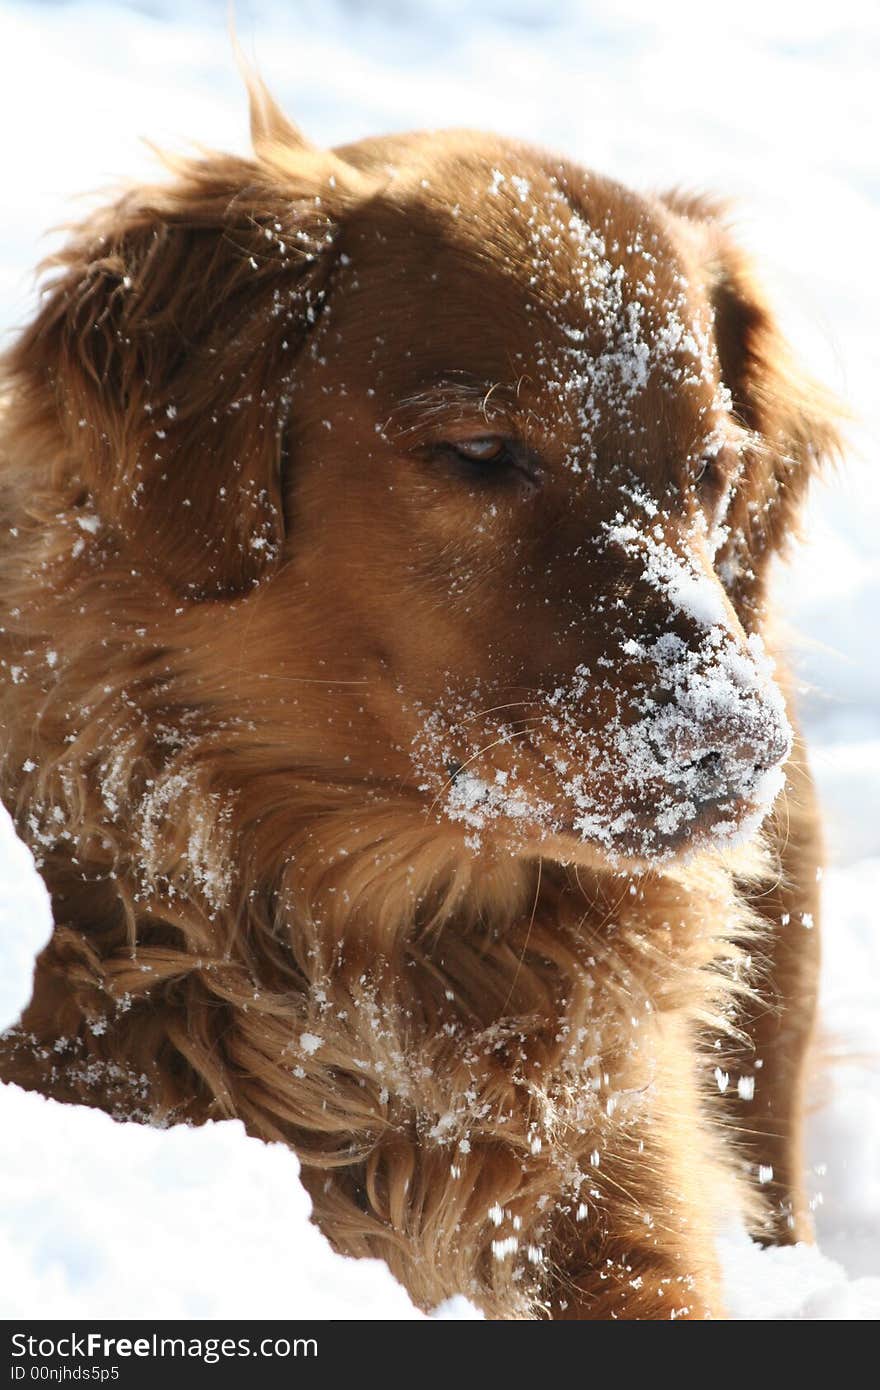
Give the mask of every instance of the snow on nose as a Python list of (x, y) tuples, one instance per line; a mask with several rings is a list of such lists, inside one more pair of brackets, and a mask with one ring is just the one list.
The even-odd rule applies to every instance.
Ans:
[(764, 799), (780, 789), (780, 778), (768, 777), (790, 756), (792, 736), (781, 693), (772, 679), (772, 666), (758, 637), (749, 637), (745, 654), (722, 628), (711, 628), (695, 647), (673, 634), (666, 634), (644, 651), (657, 670), (657, 681), (664, 694), (664, 704), (647, 702), (642, 728), (657, 754), (664, 778), (699, 802), (730, 796)]
[(671, 610), (704, 627), (732, 628), (730, 606), (719, 583), (704, 572), (696, 553), (680, 552), (667, 543), (661, 524), (646, 528), (630, 523), (616, 523), (605, 527), (607, 541), (629, 559), (640, 563), (643, 581), (664, 596)]
[(606, 528), (608, 543), (637, 565), (643, 582), (663, 596), (674, 631), (667, 631), (650, 644), (629, 639), (623, 650), (655, 670), (650, 692), (640, 703), (641, 718), (627, 730), (628, 759), (645, 777), (658, 778), (670, 788), (670, 801), (659, 813), (668, 832), (679, 828), (679, 823), (708, 802), (747, 801), (757, 809), (768, 809), (785, 782), (781, 767), (791, 752), (792, 734), (781, 692), (773, 679), (773, 665), (758, 635), (746, 637), (718, 580), (704, 568), (698, 550), (672, 548), (659, 524), (639, 526), (621, 521)]

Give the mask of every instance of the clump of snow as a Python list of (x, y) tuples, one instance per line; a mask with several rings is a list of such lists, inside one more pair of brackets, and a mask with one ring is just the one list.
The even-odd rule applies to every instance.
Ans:
[(482, 1320), (482, 1315), (460, 1294), (443, 1302), (432, 1311), (431, 1318), (440, 1320)]
[(310, 1202), (298, 1179), (298, 1163), (287, 1147), (250, 1140), (239, 1122), (226, 1121), (193, 1128), (178, 1126), (167, 1129), (117, 1122), (101, 1112), (57, 1104), (13, 1086), (0, 1087), (0, 1122), (5, 1138), (0, 1180), (0, 1311), (3, 1318), (292, 1318), (412, 1319), (422, 1317), (382, 1262), (347, 1259), (336, 1254), (310, 1220)]
[(31, 853), (18, 838), (8, 812), (0, 804), (0, 1029), (13, 1025), (30, 998), (35, 957), (47, 943), (52, 931), (52, 913), (48, 892), (36, 871)]
[(450, 819), (461, 821), (476, 829), (483, 829), (488, 821), (499, 814), (517, 821), (532, 818), (536, 813), (552, 822), (552, 808), (549, 802), (541, 803), (514, 788), (508, 791), (508, 775), (498, 770), (490, 784), (468, 769), (453, 777), (445, 798), (445, 809)]
[[(815, 1220), (820, 1247), (854, 1275), (880, 1276), (880, 959), (877, 904), (880, 900), (880, 857), (828, 869), (823, 879), (822, 972), (820, 995), (820, 1047), (808, 1143)], [(870, 802), (862, 804), (867, 815)]]
[(738, 1320), (875, 1320), (880, 1318), (880, 1278), (863, 1277), (850, 1280), (842, 1266), (813, 1246), (805, 1245), (761, 1249), (741, 1230), (735, 1230), (720, 1237), (718, 1243), (724, 1279), (726, 1303), (731, 1316)]

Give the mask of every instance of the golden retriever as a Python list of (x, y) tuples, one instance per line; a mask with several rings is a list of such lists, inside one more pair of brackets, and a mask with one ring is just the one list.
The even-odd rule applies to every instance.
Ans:
[(81, 226), (53, 261), (41, 309), (5, 358), (2, 413), (2, 793), (51, 888), (56, 926), (21, 1024), (2, 1039), (2, 1076), (50, 1095), (156, 1123), (239, 1116), (252, 1134), (296, 1150), (319, 1224), (341, 1252), (382, 1257), (424, 1308), (461, 1291), (492, 1317), (661, 1318), (724, 1316), (714, 1238), (719, 1213), (742, 1200), (758, 1238), (789, 1242), (810, 1232), (799, 1157), (803, 1074), (816, 994), (818, 824), (786, 684), (772, 674), (765, 589), (769, 563), (790, 538), (809, 476), (837, 444), (832, 410), (792, 366), (772, 315), (716, 204), (697, 196), (643, 196), (539, 149), (471, 131), (375, 138), (331, 151), (309, 145), (254, 82), (251, 159), (212, 154), (172, 162), (165, 183), (132, 189)]

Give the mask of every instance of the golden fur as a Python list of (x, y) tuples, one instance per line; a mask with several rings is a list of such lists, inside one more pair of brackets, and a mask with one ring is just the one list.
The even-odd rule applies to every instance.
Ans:
[[(658, 499), (663, 563), (689, 566), (717, 596), (731, 660), (764, 630), (767, 561), (791, 535), (808, 475), (836, 443), (827, 405), (792, 369), (772, 318), (715, 205), (677, 195), (646, 199), (528, 147), (473, 133), (398, 136), (326, 152), (310, 147), (255, 85), (251, 160), (213, 154), (171, 163), (168, 182), (133, 189), (88, 220), (53, 261), (42, 308), (6, 357), (0, 423), (3, 797), (51, 887), (56, 925), (22, 1021), (0, 1044), (4, 1078), (126, 1117), (192, 1122), (237, 1115), (253, 1135), (290, 1144), (300, 1158), (318, 1223), (342, 1252), (381, 1256), (425, 1308), (462, 1291), (493, 1317), (694, 1318), (724, 1315), (712, 1238), (719, 1212), (744, 1199), (764, 1240), (808, 1235), (799, 1153), (800, 1097), (815, 985), (817, 825), (802, 749), (759, 843), (724, 851), (709, 821), (656, 840), (654, 790), (621, 782), (605, 732), (647, 681), (646, 638), (674, 630), (685, 652), (701, 639), (697, 621), (672, 608), (620, 526), (638, 512), (631, 478)], [(586, 228), (600, 228), (605, 248), (651, 243), (648, 336), (682, 315), (710, 340), (688, 386), (623, 388), (595, 323), (589, 359), (606, 361), (619, 409), (597, 394), (588, 447), (580, 377), (575, 402), (559, 316), (595, 247)], [(725, 540), (713, 567), (695, 516), (718, 505), (679, 472), (717, 412), (722, 381), (737, 462)], [(564, 757), (597, 765), (589, 795), (635, 829), (577, 833), (557, 808)], [(485, 435), (515, 439), (516, 465), (489, 482), (456, 450)], [(491, 787), (521, 786), (525, 810)], [(584, 669), (612, 673), (586, 692)]]

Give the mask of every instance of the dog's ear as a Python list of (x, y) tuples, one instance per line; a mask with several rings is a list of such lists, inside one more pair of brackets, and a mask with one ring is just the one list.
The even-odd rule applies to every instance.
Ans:
[(838, 457), (841, 445), (838, 427), (845, 413), (829, 392), (809, 378), (796, 364), (747, 254), (737, 245), (727, 225), (724, 207), (703, 198), (671, 194), (663, 201), (679, 217), (712, 308), (715, 338), (723, 383), (730, 392), (734, 416), (752, 436), (754, 448), (746, 446), (742, 473), (728, 519), (732, 539), (719, 556), (719, 571), (729, 573), (732, 587), (760, 598), (767, 558), (783, 550), (794, 535), (809, 480), (825, 462)]
[(255, 159), (214, 156), (168, 162), (173, 176), (167, 184), (135, 190), (89, 220), (50, 263), (55, 269), (40, 312), (7, 358), (17, 399), (53, 455), (54, 479), (80, 483), (91, 492), (97, 512), (139, 558), (159, 567), (179, 590), (197, 598), (242, 592), (266, 574), (281, 556), (284, 526), (280, 472), (295, 359), (322, 306), (342, 216), (358, 194), (356, 173), (332, 155), (307, 146), (266, 97), (251, 93)]

